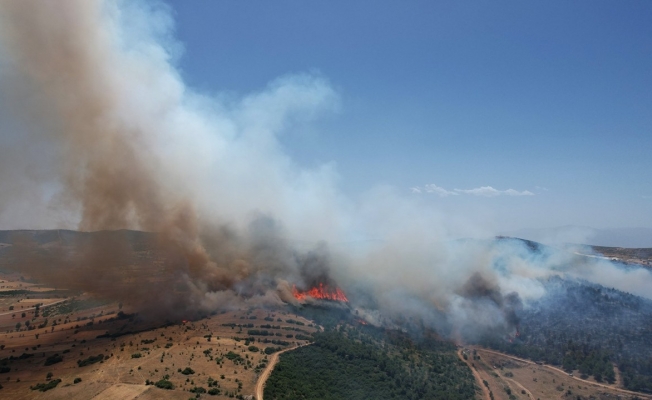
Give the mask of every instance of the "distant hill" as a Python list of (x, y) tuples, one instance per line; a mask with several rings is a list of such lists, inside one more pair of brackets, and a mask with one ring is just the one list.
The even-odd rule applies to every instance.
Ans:
[(125, 239), (130, 243), (136, 243), (151, 240), (155, 238), (155, 234), (147, 232), (130, 230), (99, 231), (89, 232), (85, 232), (61, 229), (53, 230), (0, 230), (0, 243), (4, 243), (11, 244), (16, 242), (17, 240), (26, 239), (41, 245), (55, 242), (65, 245), (80, 243), (91, 238), (100, 238), (104, 239), (115, 238)]
[(523, 238), (547, 244), (559, 244), (566, 243), (583, 244), (595, 246), (632, 248), (652, 248), (652, 228), (627, 228), (597, 229), (588, 227), (570, 226), (540, 229), (525, 229), (504, 233), (505, 236), (510, 236)]

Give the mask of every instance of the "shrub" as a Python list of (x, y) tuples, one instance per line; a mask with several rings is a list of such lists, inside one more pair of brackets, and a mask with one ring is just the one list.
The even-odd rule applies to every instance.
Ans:
[(31, 391), (32, 390), (38, 390), (42, 392), (44, 392), (54, 388), (61, 382), (61, 379), (57, 379), (51, 381), (46, 384), (42, 383), (37, 384), (34, 386), (30, 386)]
[(155, 383), (155, 385), (156, 387), (161, 389), (170, 390), (174, 389), (174, 385), (169, 380), (165, 379), (162, 379)]
[(96, 356), (91, 356), (83, 360), (78, 360), (77, 363), (79, 367), (82, 367), (90, 365), (104, 360), (104, 354), (100, 354)]
[(62, 356), (58, 355), (60, 354), (55, 354), (50, 356), (46, 359), (46, 360), (44, 364), (46, 366), (52, 365), (60, 362), (63, 360)]
[(187, 375), (194, 374), (195, 372), (194, 370), (189, 367), (186, 367), (185, 369), (181, 371), (182, 374)]
[(231, 351), (229, 351), (225, 356), (226, 358), (230, 360), (235, 361), (242, 359), (240, 355)]
[(81, 382), (82, 380), (82, 379), (78, 377), (74, 379), (73, 383), (76, 384)]
[(259, 352), (259, 348), (255, 346), (254, 347), (253, 345), (248, 347), (248, 350), (252, 352)]

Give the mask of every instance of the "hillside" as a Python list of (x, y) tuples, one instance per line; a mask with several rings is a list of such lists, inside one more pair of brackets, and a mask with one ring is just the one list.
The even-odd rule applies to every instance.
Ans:
[(652, 248), (631, 248), (613, 247), (591, 246), (594, 252), (608, 258), (616, 260), (624, 263), (641, 265), (652, 269)]
[(415, 338), (401, 332), (381, 330), (363, 325), (342, 324), (339, 328), (316, 334), (312, 345), (281, 355), (281, 360), (265, 387), (265, 399), (304, 399), (308, 400), (365, 399), (428, 399), (443, 398), (452, 400), (474, 398), (479, 391), (470, 370), (455, 354), (455, 347), (452, 343), (430, 336)]
[(595, 246), (633, 248), (647, 248), (652, 247), (652, 229), (640, 227), (628, 228), (598, 229), (589, 227), (575, 226), (564, 226), (560, 227), (543, 229), (523, 229), (504, 233), (504, 235), (524, 238), (535, 241), (548, 244), (554, 244), (571, 243)]
[(584, 281), (573, 281), (554, 277), (544, 282), (548, 293), (522, 312), (519, 326), (520, 336), (509, 339), (487, 336), (478, 343), (491, 348), (533, 360), (559, 366), (570, 372), (587, 377), (592, 376), (596, 381), (614, 383), (617, 375), (613, 365), (617, 365), (622, 375), (623, 387), (652, 394), (652, 301), (623, 292)]
[[(379, 319), (384, 322), (375, 328), (361, 317), (364, 312), (379, 316), (380, 310), (331, 301), (261, 307), (233, 305), (207, 313), (173, 307), (159, 299), (182, 294), (166, 265), (177, 261), (155, 234), (131, 231), (81, 233), (72, 231), (2, 231), (0, 254), (0, 380), (3, 393), (18, 398), (42, 398), (44, 389), (48, 398), (112, 398), (187, 398), (188, 394), (221, 398), (253, 396), (257, 380), (274, 352), (285, 350), (265, 386), (265, 399), (390, 398), (411, 399), (489, 397), (509, 400), (533, 393), (549, 395), (561, 380), (572, 386), (563, 371), (595, 386), (573, 386), (574, 398), (588, 398), (602, 391), (612, 396), (625, 389), (652, 394), (652, 301), (582, 280), (553, 276), (539, 280), (546, 295), (513, 310), (518, 335), (505, 334), (505, 330), (487, 331), (485, 335), (463, 344), (462, 337), (451, 336), (450, 324), (427, 325), (417, 319)], [(122, 250), (119, 256), (108, 254), (107, 259), (121, 266), (102, 276), (81, 274), (75, 259), (90, 247), (114, 249), (117, 242)], [(480, 244), (495, 250), (516, 245), (526, 252), (519, 257), (534, 255), (543, 266), (561, 250), (532, 241), (502, 237)], [(63, 254), (65, 263), (44, 263), (46, 270), (64, 277), (59, 285), (45, 285), (32, 275), (29, 263), (22, 264), (20, 256), (43, 261)], [(532, 370), (550, 375), (545, 381), (534, 381), (525, 363), (510, 364), (514, 359), (488, 352), (479, 347), (459, 349), (450, 340), (455, 337), (456, 345), (477, 345), (551, 366)], [(76, 279), (93, 280), (92, 293), (80, 289)], [(495, 364), (511, 369), (508, 377), (493, 372)], [(583, 263), (591, 257), (573, 253), (567, 260)], [(629, 250), (628, 254), (644, 257), (646, 249)], [(143, 292), (143, 282), (161, 293)], [(624, 250), (601, 247), (602, 254)], [(356, 293), (346, 293), (354, 303)]]
[(0, 275), (0, 357), (0, 397), (15, 399), (112, 399), (156, 399), (160, 398), (183, 399), (200, 394), (218, 399), (237, 398), (252, 398), (257, 379), (272, 354), (283, 349), (309, 343), (317, 327), (311, 322), (286, 310), (247, 309), (216, 313), (193, 321), (154, 323), (140, 318), (136, 311), (125, 309), (121, 304), (109, 303), (81, 295), (68, 296), (60, 291)]

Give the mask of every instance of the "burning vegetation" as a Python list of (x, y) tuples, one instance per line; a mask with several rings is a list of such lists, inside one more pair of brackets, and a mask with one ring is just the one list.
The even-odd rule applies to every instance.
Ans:
[(315, 299), (345, 302), (349, 301), (345, 294), (341, 289), (337, 287), (333, 287), (321, 283), (305, 291), (301, 291), (296, 288), (296, 285), (293, 285), (292, 291), (294, 297), (298, 300), (305, 300), (308, 296)]

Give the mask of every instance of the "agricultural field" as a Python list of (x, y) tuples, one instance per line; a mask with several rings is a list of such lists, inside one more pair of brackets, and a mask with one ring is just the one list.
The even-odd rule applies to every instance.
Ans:
[(239, 310), (215, 314), (199, 320), (157, 324), (143, 320), (135, 313), (119, 304), (102, 302), (82, 294), (66, 297), (54, 288), (46, 288), (12, 275), (1, 275), (0, 280), (0, 344), (0, 393), (3, 398), (47, 399), (128, 398), (151, 399), (159, 398), (186, 399), (198, 395), (213, 398), (253, 398), (256, 382), (274, 352), (308, 343), (318, 327), (306, 319), (282, 310)]

